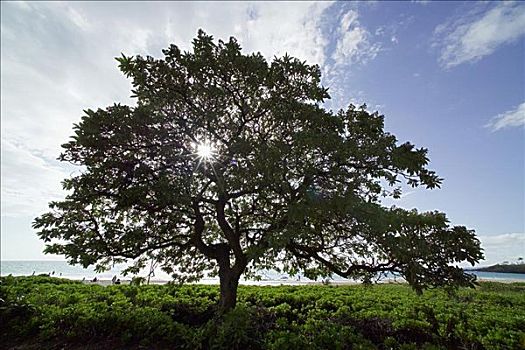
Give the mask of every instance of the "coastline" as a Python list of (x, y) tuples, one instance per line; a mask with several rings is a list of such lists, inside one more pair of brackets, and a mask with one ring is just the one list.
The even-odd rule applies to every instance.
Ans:
[[(320, 280), (316, 281), (306, 279), (300, 280), (288, 278), (286, 279), (273, 279), (251, 280), (240, 280), (238, 284), (246, 286), (313, 286), (318, 285), (337, 286), (360, 285), (362, 282), (355, 280), (344, 280), (340, 279)], [(57, 278), (80, 282), (89, 285), (95, 285), (108, 286), (115, 285), (109, 276), (97, 277), (96, 281), (89, 279), (82, 279), (78, 276), (40, 274), (33, 275), (29, 274), (2, 274), (0, 277), (5, 277), (11, 275), (16, 277), (21, 276), (29, 277), (32, 276), (44, 276)], [(477, 282), (496, 282), (505, 284), (518, 283), (524, 283), (525, 279), (502, 276), (477, 276)], [(207, 278), (195, 282), (182, 284), (189, 285), (193, 284), (200, 285), (219, 285), (219, 279)], [(406, 284), (407, 282), (399, 278), (386, 278), (375, 283), (377, 284)], [(152, 278), (149, 283), (151, 285), (161, 285), (178, 282), (164, 278)], [(131, 278), (120, 276), (120, 285), (131, 285)], [(140, 285), (146, 285), (145, 282)]]
[[(347, 285), (355, 285), (360, 284), (360, 282), (354, 281), (330, 281), (328, 284), (321, 281), (305, 281), (283, 280), (266, 280), (258, 281), (244, 280), (239, 282), (240, 285), (251, 286), (301, 286), (324, 285), (340, 286)], [(110, 279), (98, 279), (95, 282), (86, 280), (81, 282), (84, 284), (106, 286), (115, 285)], [(200, 285), (219, 285), (219, 280), (208, 279), (190, 283), (183, 283), (187, 285), (195, 284)], [(167, 280), (151, 280), (149, 285), (163, 285), (172, 282)], [(120, 285), (131, 285), (131, 279), (120, 279)], [(403, 282), (382, 282), (385, 283), (405, 283)], [(72, 279), (70, 280), (78, 281), (78, 279)], [(67, 277), (58, 277), (67, 279)], [(145, 283), (141, 285), (147, 285)]]
[[(121, 273), (127, 265), (115, 265), (110, 270), (102, 272), (96, 272), (91, 268), (84, 268), (74, 265), (70, 265), (64, 261), (2, 261), (0, 265), (0, 275), (4, 276), (11, 275), (15, 276), (48, 275), (52, 277), (65, 278), (78, 281), (85, 279), (85, 281), (91, 281), (95, 278), (103, 285), (111, 285), (111, 281), (114, 276), (120, 279), (122, 284), (129, 284), (133, 276), (125, 276)], [(261, 280), (241, 280), (240, 285), (266, 285), (270, 286), (291, 285), (320, 285), (324, 284), (335, 285), (350, 285), (362, 283), (360, 281), (338, 278), (328, 279), (328, 283), (325, 283), (320, 279), (316, 281), (307, 279), (303, 276), (299, 276), (291, 277), (276, 271), (266, 270), (262, 270), (260, 273)], [(525, 274), (499, 273), (475, 271), (466, 268), (465, 272), (476, 275), (479, 282), (489, 281), (505, 283), (521, 282), (525, 282)], [(170, 275), (159, 270), (155, 272), (156, 276), (151, 277), (150, 284), (163, 284), (170, 283), (172, 280)], [(385, 278), (377, 283), (401, 283), (404, 281), (401, 277), (385, 276)], [(213, 278), (209, 277), (193, 283), (213, 285), (219, 283), (218, 278)], [(137, 277), (145, 277), (148, 271), (141, 271)]]
[[(358, 285), (362, 282), (356, 281), (331, 281), (327, 283), (320, 281), (296, 281), (271, 280), (253, 281), (247, 280), (238, 282), (240, 285), (249, 286), (316, 286), (320, 286), (324, 285), (329, 286), (341, 286)], [(478, 278), (476, 282), (494, 282), (506, 284), (517, 283), (522, 283), (525, 281), (518, 279), (483, 278)], [(82, 283), (90, 285), (110, 286), (115, 284), (109, 279), (99, 279), (95, 282), (91, 281), (82, 281)], [(219, 285), (219, 281), (207, 279), (196, 282), (188, 283), (183, 283), (189, 285), (193, 284), (202, 285)], [(404, 284), (408, 283), (400, 279), (394, 280), (384, 280), (377, 283), (379, 284)], [(163, 285), (168, 284), (173, 281), (163, 280), (151, 280), (149, 285)], [(131, 285), (131, 279), (122, 279), (120, 285)]]

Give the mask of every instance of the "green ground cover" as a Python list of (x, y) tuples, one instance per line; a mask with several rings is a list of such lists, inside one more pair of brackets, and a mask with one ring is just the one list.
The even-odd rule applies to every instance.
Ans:
[(227, 349), (509, 349), (525, 349), (525, 283), (504, 284), (484, 282), (476, 289), (460, 289), (454, 295), (441, 290), (429, 290), (418, 296), (407, 285), (389, 284), (366, 286), (282, 286), (276, 287), (240, 286), (238, 308), (221, 317), (216, 315), (215, 308), (219, 295), (218, 287), (201, 285), (100, 286), (46, 277), (2, 277), (0, 288), (0, 331), (1, 347), (23, 349), (44, 348), (124, 348)]

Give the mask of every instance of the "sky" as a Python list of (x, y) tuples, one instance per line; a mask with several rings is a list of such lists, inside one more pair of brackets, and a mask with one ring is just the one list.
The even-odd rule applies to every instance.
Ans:
[(525, 3), (513, 2), (257, 2), (1, 2), (1, 7), (1, 260), (59, 260), (64, 258), (42, 254), (44, 245), (31, 227), (32, 219), (46, 211), (48, 201), (64, 198), (60, 182), (78, 170), (57, 161), (63, 143), (72, 135), (72, 125), (80, 120), (85, 109), (103, 108), (117, 102), (131, 105), (130, 83), (120, 72), (114, 59), (121, 54), (162, 56), (160, 50), (174, 44), (187, 51), (199, 28), (219, 39), (237, 38), (246, 53), (260, 51), (268, 60), (286, 53), (321, 67), (323, 80), (332, 98), (325, 106), (335, 110), (351, 104), (363, 104), (385, 115), (386, 130), (396, 135), (401, 142), (410, 141), (429, 150), (430, 165), (445, 181), (438, 190), (408, 189), (401, 199), (385, 201), (385, 205), (444, 211), (453, 225), (463, 225), (475, 230), (485, 250), (485, 265), (505, 261), (515, 261), (525, 253)]

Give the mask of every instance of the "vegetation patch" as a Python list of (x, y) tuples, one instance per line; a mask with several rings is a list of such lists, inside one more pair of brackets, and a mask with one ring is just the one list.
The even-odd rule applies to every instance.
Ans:
[(406, 285), (398, 284), (338, 286), (239, 286), (238, 307), (221, 316), (216, 310), (220, 292), (218, 286), (198, 285), (102, 286), (46, 277), (1, 277), (0, 337), (6, 340), (1, 347), (15, 349), (57, 348), (88, 349), (142, 348), (213, 349), (522, 349), (525, 345), (525, 283), (503, 283), (483, 282), (475, 289), (460, 289), (453, 295), (441, 289), (428, 290), (419, 296)]

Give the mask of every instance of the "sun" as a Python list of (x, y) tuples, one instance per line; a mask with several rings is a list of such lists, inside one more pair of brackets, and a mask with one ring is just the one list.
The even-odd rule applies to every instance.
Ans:
[(202, 162), (207, 163), (211, 163), (215, 158), (217, 154), (214, 145), (210, 142), (206, 140), (205, 140), (198, 143), (193, 143), (192, 146), (193, 146), (195, 151), (194, 155), (199, 159), (199, 164)]
[(218, 155), (214, 144), (208, 140), (205, 139), (198, 142), (191, 143), (191, 148), (195, 151), (191, 154), (196, 162), (195, 169), (194, 167), (194, 172), (198, 170), (201, 166), (204, 168), (210, 168), (214, 173), (215, 171), (213, 164), (217, 159)]
[(204, 143), (202, 143), (197, 145), (197, 155), (204, 160), (208, 160), (212, 158), (213, 156), (213, 148), (210, 144)]

